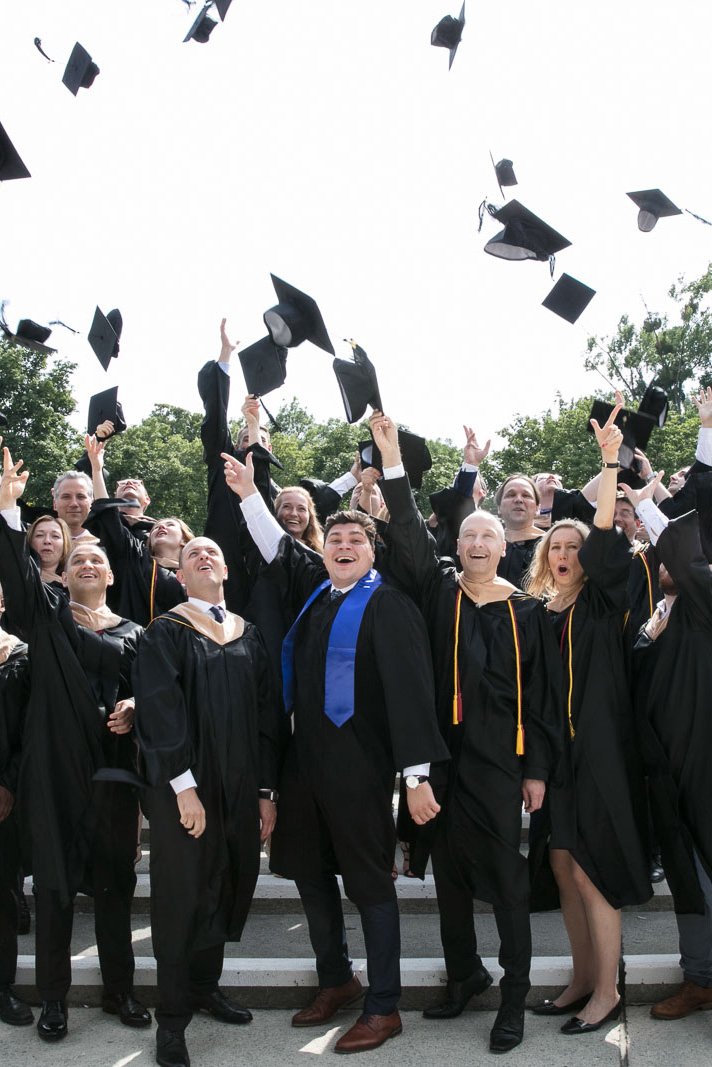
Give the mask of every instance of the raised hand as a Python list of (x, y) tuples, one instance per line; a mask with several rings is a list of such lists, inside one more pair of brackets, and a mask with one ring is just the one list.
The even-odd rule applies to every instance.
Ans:
[(254, 480), (254, 471), (252, 453), (247, 453), (245, 465), (229, 454), (222, 453), (221, 457), (225, 462), (225, 478), (230, 489), (243, 499), (247, 496), (257, 492)]
[(619, 483), (619, 488), (623, 491), (630, 502), (636, 509), (641, 501), (645, 499), (652, 499), (656, 490), (660, 484), (665, 472), (660, 470), (655, 476), (643, 489), (636, 490), (624, 483)]
[(226, 329), (226, 317), (221, 320), (220, 332), (221, 342), (221, 351), (219, 359), (220, 362), (229, 363), (231, 354), (236, 349), (237, 345), (230, 342), (227, 336)]
[(692, 399), (698, 411), (700, 418), (701, 426), (709, 428), (712, 427), (712, 388), (708, 387), (705, 389), (700, 389), (699, 400), (695, 394), (692, 394)]
[(106, 420), (97, 426), (95, 432), (96, 437), (101, 440), (106, 440), (112, 436), (114, 432), (114, 423), (110, 420)]
[(487, 440), (483, 448), (479, 448), (475, 432), (471, 427), (464, 425), (463, 427), (466, 437), (466, 443), (463, 452), (463, 462), (475, 466), (479, 467), (481, 463), (487, 456), (490, 450), (491, 440)]
[(653, 472), (652, 467), (645, 453), (640, 449), (636, 447), (634, 455), (640, 466), (640, 475), (645, 481)]
[(590, 422), (595, 434), (597, 442), (601, 450), (603, 459), (608, 462), (616, 461), (623, 438), (622, 431), (615, 424), (615, 420), (623, 405), (622, 393), (616, 391), (616, 403), (603, 427), (600, 426), (596, 419), (591, 418)]
[(104, 453), (105, 445), (103, 440), (99, 438), (98, 434), (93, 436), (85, 435), (85, 448), (93, 471), (102, 471), (104, 464)]
[(384, 467), (397, 466), (401, 460), (397, 426), (390, 418), (379, 411), (374, 411), (369, 420), (374, 441), (381, 453)]
[(3, 447), (3, 472), (0, 481), (0, 510), (6, 510), (13, 509), (23, 494), (29, 474), (28, 470), (18, 475), (19, 468), (24, 464), (21, 459), (14, 465), (8, 447)]

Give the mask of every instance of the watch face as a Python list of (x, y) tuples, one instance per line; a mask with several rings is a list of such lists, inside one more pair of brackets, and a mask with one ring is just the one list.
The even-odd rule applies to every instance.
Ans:
[(418, 777), (414, 775), (410, 775), (406, 777), (405, 782), (407, 787), (412, 789), (417, 788), (420, 783)]

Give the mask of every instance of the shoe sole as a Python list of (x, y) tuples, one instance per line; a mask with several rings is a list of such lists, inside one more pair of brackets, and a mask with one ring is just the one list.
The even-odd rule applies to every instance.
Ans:
[(102, 1005), (102, 1011), (107, 1014), (118, 1017), (121, 1023), (126, 1026), (132, 1028), (145, 1028), (152, 1025), (152, 1018), (145, 1020), (135, 1020), (127, 1018), (122, 1018), (118, 1009), (112, 1005), (110, 1006), (106, 1006)]
[(296, 1028), (307, 1028), (321, 1025), (331, 1019), (339, 1011), (352, 1005), (364, 995), (364, 990), (362, 989), (350, 999), (342, 1004), (333, 1012), (328, 1016), (318, 1020), (305, 1022), (295, 1022), (293, 1019), (291, 1025)]
[(373, 1051), (373, 1050), (382, 1046), (387, 1040), (395, 1037), (402, 1033), (402, 1025), (390, 1033), (381, 1041), (377, 1045), (372, 1045), (366, 1048), (341, 1049), (336, 1046), (335, 1045), (334, 1052), (340, 1054), (350, 1054)]
[(64, 1039), (68, 1035), (68, 1030), (65, 1030), (60, 1033), (43, 1033), (38, 1030), (38, 1036), (44, 1041), (50, 1043)]

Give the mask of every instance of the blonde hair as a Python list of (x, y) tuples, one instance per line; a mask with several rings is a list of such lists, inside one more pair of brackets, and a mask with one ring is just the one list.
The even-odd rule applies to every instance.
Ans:
[(275, 516), (279, 520), (280, 503), (286, 493), (297, 493), (305, 498), (308, 509), (308, 522), (301, 539), (308, 547), (319, 553), (323, 553), (323, 532), (317, 516), (313, 500), (309, 492), (301, 486), (288, 486), (281, 489), (274, 501), (274, 510)]
[(581, 538), (582, 545), (590, 533), (590, 528), (580, 521), (575, 519), (562, 519), (553, 524), (539, 542), (523, 582), (525, 590), (531, 595), (538, 598), (554, 595), (556, 591), (556, 584), (548, 562), (548, 556), (549, 544), (554, 533), (559, 529), (568, 528), (575, 530)]
[(40, 525), (52, 522), (58, 526), (62, 535), (62, 555), (56, 566), (56, 572), (60, 575), (73, 547), (70, 531), (65, 521), (57, 516), (47, 514), (39, 517), (32, 523), (27, 532), (27, 542), (30, 548), (33, 548), (32, 541), (35, 531)]
[(147, 542), (147, 548), (152, 558), (155, 554), (154, 547), (152, 541), (154, 531), (159, 522), (168, 520), (176, 522), (180, 529), (183, 542), (182, 547), (195, 537), (192, 531), (183, 520), (176, 516), (168, 516), (163, 519), (155, 523), (148, 535)]

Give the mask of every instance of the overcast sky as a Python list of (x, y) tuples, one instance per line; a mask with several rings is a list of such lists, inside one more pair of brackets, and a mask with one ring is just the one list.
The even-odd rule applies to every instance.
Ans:
[[(711, 14), (699, 1), (605, 0), (597, 4), (511, 0), (502, 6), (468, 2), (467, 25), (451, 72), (446, 51), (430, 47), (430, 32), (441, 16), (458, 14), (461, 0), (236, 0), (206, 45), (181, 41), (200, 8), (174, 0), (3, 0), (0, 18), (0, 117), (33, 177), (0, 184), (2, 258), (0, 297), (8, 300), (7, 321), (61, 319), (82, 332), (78, 338), (56, 327), (51, 340), (78, 366), (74, 381), (81, 424), (90, 394), (118, 383), (128, 423), (139, 422), (158, 401), (200, 410), (195, 378), (201, 363), (219, 353), (219, 319), (226, 314), (230, 335), (247, 345), (265, 334), (262, 313), (275, 302), (270, 271), (316, 298), (339, 356), (349, 354), (343, 337), (355, 337), (377, 366), (384, 405), (397, 420), (420, 432), (460, 441), (463, 421), (488, 437), (521, 412), (536, 414), (553, 403), (557, 389), (570, 398), (601, 387), (601, 379), (582, 370), (587, 336), (612, 333), (622, 312), (636, 320), (669, 307), (666, 291), (679, 274), (697, 278), (712, 259), (712, 229), (686, 215), (660, 220), (653, 233), (639, 233), (628, 191), (660, 186), (678, 205), (712, 219), (712, 158), (708, 117)], [(506, 263), (483, 253), (483, 244), (501, 228), (490, 218), (478, 235), (477, 206), (485, 198), (502, 203), (488, 153), (513, 159), (520, 186), (507, 191), (573, 242), (556, 260), (556, 278), (566, 271), (598, 291), (574, 327), (540, 306), (552, 283), (546, 263)], [(287, 385), (266, 402), (273, 410), (294, 395), (320, 419), (344, 414), (330, 356), (307, 343), (289, 353)], [(118, 305), (125, 319), (120, 356), (105, 375), (85, 340), (97, 302), (105, 312)], [(73, 97), (61, 83), (64, 66), (78, 39), (102, 69), (93, 86)], [(244, 387), (237, 364), (231, 414), (237, 417)], [(32, 44), (36, 35), (56, 62), (48, 65)]]

